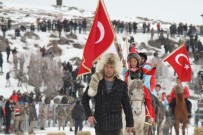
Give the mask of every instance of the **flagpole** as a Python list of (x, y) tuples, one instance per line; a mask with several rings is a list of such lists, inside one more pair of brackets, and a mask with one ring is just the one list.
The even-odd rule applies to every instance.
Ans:
[[(115, 45), (116, 44), (115, 39), (117, 40), (117, 38), (116, 34), (114, 30), (114, 28), (110, 19), (109, 12), (108, 14), (106, 6), (103, 0), (99, 0), (101, 1), (103, 5), (108, 19), (112, 30), (115, 38), (114, 39), (114, 45), (116, 49), (118, 55), (119, 55), (117, 49)], [(123, 57), (123, 52), (122, 55)]]
[(127, 54), (129, 54), (129, 50), (128, 43), (128, 33), (126, 31), (126, 44)]

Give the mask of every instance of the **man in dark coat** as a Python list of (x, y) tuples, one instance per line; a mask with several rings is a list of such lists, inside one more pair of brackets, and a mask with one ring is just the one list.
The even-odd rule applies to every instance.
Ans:
[(76, 104), (73, 110), (72, 111), (72, 117), (75, 122), (75, 135), (77, 135), (78, 128), (79, 126), (79, 131), (82, 131), (83, 125), (83, 121), (85, 120), (84, 111), (84, 110), (81, 104), (80, 103), (79, 99), (77, 102), (76, 100)]
[(5, 107), (6, 117), (6, 127), (5, 134), (9, 134), (9, 130), (11, 122), (11, 114), (13, 110), (12, 101), (13, 100), (9, 99), (6, 101)]
[[(132, 112), (130, 102), (128, 95), (128, 92), (127, 83), (117, 78), (117, 76), (121, 74), (122, 71), (121, 68), (120, 60), (118, 56), (112, 53), (107, 53), (109, 54), (104, 55), (100, 61), (97, 65), (97, 72), (93, 75), (89, 85), (89, 87), (85, 92), (82, 99), (82, 102), (86, 116), (87, 117), (90, 124), (95, 126), (96, 135), (120, 135), (121, 130), (122, 126), (122, 108), (123, 108), (126, 118), (126, 127), (127, 132), (131, 132), (134, 124)], [(89, 104), (89, 100), (92, 98), (90, 97), (94, 97), (95, 105), (95, 112), (94, 114), (92, 113)]]
[(0, 64), (1, 72), (3, 72), (3, 56), (0, 50)]
[(10, 51), (11, 51), (9, 44), (6, 48), (7, 58), (7, 62), (9, 62)]

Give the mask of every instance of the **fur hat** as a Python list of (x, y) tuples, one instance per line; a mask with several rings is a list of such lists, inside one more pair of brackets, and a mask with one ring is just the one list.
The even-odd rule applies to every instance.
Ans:
[(143, 57), (147, 62), (147, 55), (144, 53), (137, 53), (141, 56), (139, 57)]
[(107, 53), (109, 54), (105, 54), (97, 64), (96, 66), (96, 70), (97, 72), (92, 75), (89, 85), (88, 94), (90, 97), (94, 97), (97, 93), (98, 85), (99, 81), (103, 79), (103, 69), (105, 64), (114, 65), (115, 69), (115, 76), (119, 76), (122, 72), (121, 63), (119, 57), (117, 55), (112, 53)]
[(127, 59), (128, 63), (131, 58), (136, 58), (138, 61), (139, 63), (141, 59), (139, 54), (138, 54), (136, 49), (134, 48), (136, 47), (132, 47), (130, 51), (130, 52), (127, 57)]
[(113, 53), (108, 53), (106, 54), (102, 57), (100, 61), (99, 60), (96, 66), (96, 71), (99, 72), (103, 72), (103, 69), (105, 64), (114, 65), (115, 69), (115, 76), (117, 76), (121, 75), (122, 71), (122, 68), (119, 56)]

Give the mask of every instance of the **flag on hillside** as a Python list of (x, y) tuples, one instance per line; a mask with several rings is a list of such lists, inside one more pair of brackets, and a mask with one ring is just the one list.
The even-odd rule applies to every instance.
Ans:
[(189, 82), (191, 81), (192, 71), (189, 59), (188, 53), (186, 49), (184, 44), (183, 44), (166, 58), (165, 57), (164, 62), (167, 61), (174, 69), (178, 75), (178, 76), (182, 82)]
[(90, 31), (88, 39), (87, 39), (83, 54), (83, 56), (80, 68), (78, 74), (78, 76), (92, 72), (91, 71), (92, 65), (95, 60), (107, 49), (109, 48), (114, 39), (114, 34), (107, 16), (103, 4), (101, 0), (99, 0), (99, 2), (94, 19), (94, 21), (92, 25), (91, 31)]

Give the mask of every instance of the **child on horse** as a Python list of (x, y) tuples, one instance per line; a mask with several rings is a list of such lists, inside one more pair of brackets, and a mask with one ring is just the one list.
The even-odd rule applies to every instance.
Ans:
[[(128, 84), (128, 86), (131, 82), (131, 80), (136, 79), (143, 79), (143, 75), (146, 74), (154, 74), (155, 72), (155, 68), (154, 68), (149, 71), (144, 68), (140, 67), (140, 58), (139, 53), (138, 55), (134, 47), (131, 50), (131, 51), (127, 58), (128, 68), (129, 68), (126, 73), (125, 76), (125, 80)], [(148, 122), (153, 123), (155, 118), (155, 113), (153, 107), (151, 103), (152, 103), (152, 99), (151, 98), (150, 93), (147, 89), (146, 86), (143, 85), (143, 89), (145, 94), (146, 112), (147, 113), (146, 116)]]
[[(183, 86), (181, 81), (178, 77), (177, 80), (177, 86), (179, 86), (183, 87), (184, 91), (183, 90), (185, 102), (187, 107), (188, 114), (188, 118), (191, 118), (191, 111), (192, 105), (190, 101), (189, 102), (188, 98), (190, 95), (190, 94), (189, 90), (187, 86)], [(172, 116), (174, 116), (174, 113), (176, 102), (175, 87), (173, 87), (171, 92), (170, 95), (169, 100), (169, 104), (171, 115)]]

